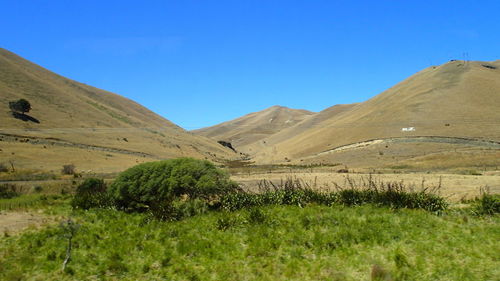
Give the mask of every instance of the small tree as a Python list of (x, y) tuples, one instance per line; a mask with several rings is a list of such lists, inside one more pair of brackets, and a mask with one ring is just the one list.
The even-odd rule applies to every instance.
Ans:
[(137, 165), (119, 174), (115, 180), (111, 185), (108, 191), (111, 199), (117, 208), (135, 211), (144, 211), (148, 209), (163, 209), (167, 211), (172, 208), (174, 201), (184, 198), (203, 200), (209, 202), (214, 198), (226, 193), (238, 190), (238, 185), (229, 178), (229, 174), (217, 167), (209, 161), (190, 158), (179, 158), (154, 162), (150, 162)]
[(29, 102), (25, 99), (20, 99), (16, 101), (9, 102), (9, 108), (14, 112), (19, 112), (23, 114), (30, 111), (31, 110), (31, 106)]
[(63, 237), (67, 239), (68, 240), (68, 244), (66, 248), (66, 255), (62, 268), (63, 272), (66, 271), (67, 265), (71, 258), (72, 244), (72, 240), (76, 234), (81, 225), (77, 224), (70, 218), (68, 220), (61, 222), (60, 227), (63, 233)]

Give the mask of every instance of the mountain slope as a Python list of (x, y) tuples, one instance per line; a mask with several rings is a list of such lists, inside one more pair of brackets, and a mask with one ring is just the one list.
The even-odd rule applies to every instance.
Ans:
[[(452, 61), (437, 67), (430, 67), (414, 75), (375, 97), (353, 107), (345, 112), (326, 119), (292, 138), (284, 139), (259, 150), (256, 160), (267, 162), (278, 162), (284, 159), (295, 159), (313, 156), (340, 146), (375, 139), (422, 136), (437, 136), (471, 138), (500, 141), (500, 61), (490, 62), (474, 62)], [(414, 131), (402, 131), (402, 128), (415, 127)]]
[[(57, 153), (58, 144), (65, 143), (65, 150), (74, 150), (77, 156), (79, 152), (91, 150), (96, 147), (102, 151), (107, 149), (116, 153), (122, 151), (147, 155), (148, 159), (156, 159), (183, 156), (190, 156), (200, 158), (226, 158), (235, 155), (230, 150), (223, 147), (212, 140), (192, 134), (186, 131), (142, 106), (124, 97), (71, 80), (51, 72), (8, 51), (0, 48), (0, 104), (4, 109), (0, 111), (0, 132), (5, 140), (0, 145), (2, 158), (26, 164), (30, 161), (38, 163), (37, 167), (45, 168), (37, 158), (26, 153), (36, 153), (30, 150), (40, 148), (35, 145), (36, 141), (41, 143), (51, 139), (57, 144), (45, 148), (45, 151), (52, 149), (54, 159), (42, 159), (49, 162), (72, 161)], [(28, 114), (30, 118), (14, 118), (8, 107), (8, 102), (25, 97), (31, 104), (33, 109)], [(29, 143), (21, 147), (12, 145), (13, 138), (19, 140), (26, 136)], [(130, 165), (129, 160), (122, 168)], [(116, 168), (120, 170), (120, 165), (116, 163)], [(139, 162), (138, 158), (132, 161)], [(111, 163), (114, 159), (108, 159)], [(26, 149), (25, 153), (20, 152)]]
[(309, 117), (315, 114), (307, 110), (293, 109), (281, 106), (274, 106), (261, 111), (248, 114), (239, 118), (210, 127), (199, 129), (192, 132), (217, 140), (221, 140), (231, 142), (234, 147), (240, 151), (246, 152), (245, 147), (249, 145), (274, 134), (284, 129), (292, 126)]
[(315, 114), (310, 115), (305, 118), (301, 121), (287, 128), (285, 128), (257, 142), (255, 142), (247, 146), (246, 148), (249, 154), (252, 155), (259, 151), (263, 148), (276, 145), (277, 144), (293, 138), (299, 135), (308, 130), (322, 126), (322, 122), (333, 118), (350, 110), (359, 104), (342, 104), (332, 106)]

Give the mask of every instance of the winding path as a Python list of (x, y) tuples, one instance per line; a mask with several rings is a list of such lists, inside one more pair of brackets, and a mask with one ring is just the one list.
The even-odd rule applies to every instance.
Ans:
[(472, 139), (468, 138), (456, 137), (430, 136), (418, 136), (416, 137), (399, 137), (369, 140), (336, 147), (317, 154), (318, 155), (322, 155), (330, 153), (335, 152), (366, 147), (371, 145), (387, 143), (422, 143), (422, 142), (454, 144), (474, 146), (485, 147), (489, 148), (500, 149), (500, 142), (491, 140)]

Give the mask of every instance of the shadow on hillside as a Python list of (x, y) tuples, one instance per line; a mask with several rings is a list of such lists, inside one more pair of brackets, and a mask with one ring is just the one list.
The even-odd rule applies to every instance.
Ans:
[(40, 122), (39, 120), (33, 117), (23, 113), (13, 112), (12, 111), (12, 116), (17, 119), (27, 122), (30, 121), (39, 124)]

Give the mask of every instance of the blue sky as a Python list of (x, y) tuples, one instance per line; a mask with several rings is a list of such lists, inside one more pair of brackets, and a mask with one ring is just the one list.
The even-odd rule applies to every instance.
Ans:
[(117, 93), (136, 101), (184, 128), (191, 129), (212, 125), (275, 105), (319, 111), (335, 104), (365, 101), (429, 65), (441, 64), (451, 59), (492, 60), (500, 59), (500, 23), (498, 16), (500, 1), (412, 1), (408, 0), (394, 1), (292, 1), (255, 0), (209, 1), (116, 1), (0, 0), (0, 46), (18, 54), (59, 74), (84, 83)]

